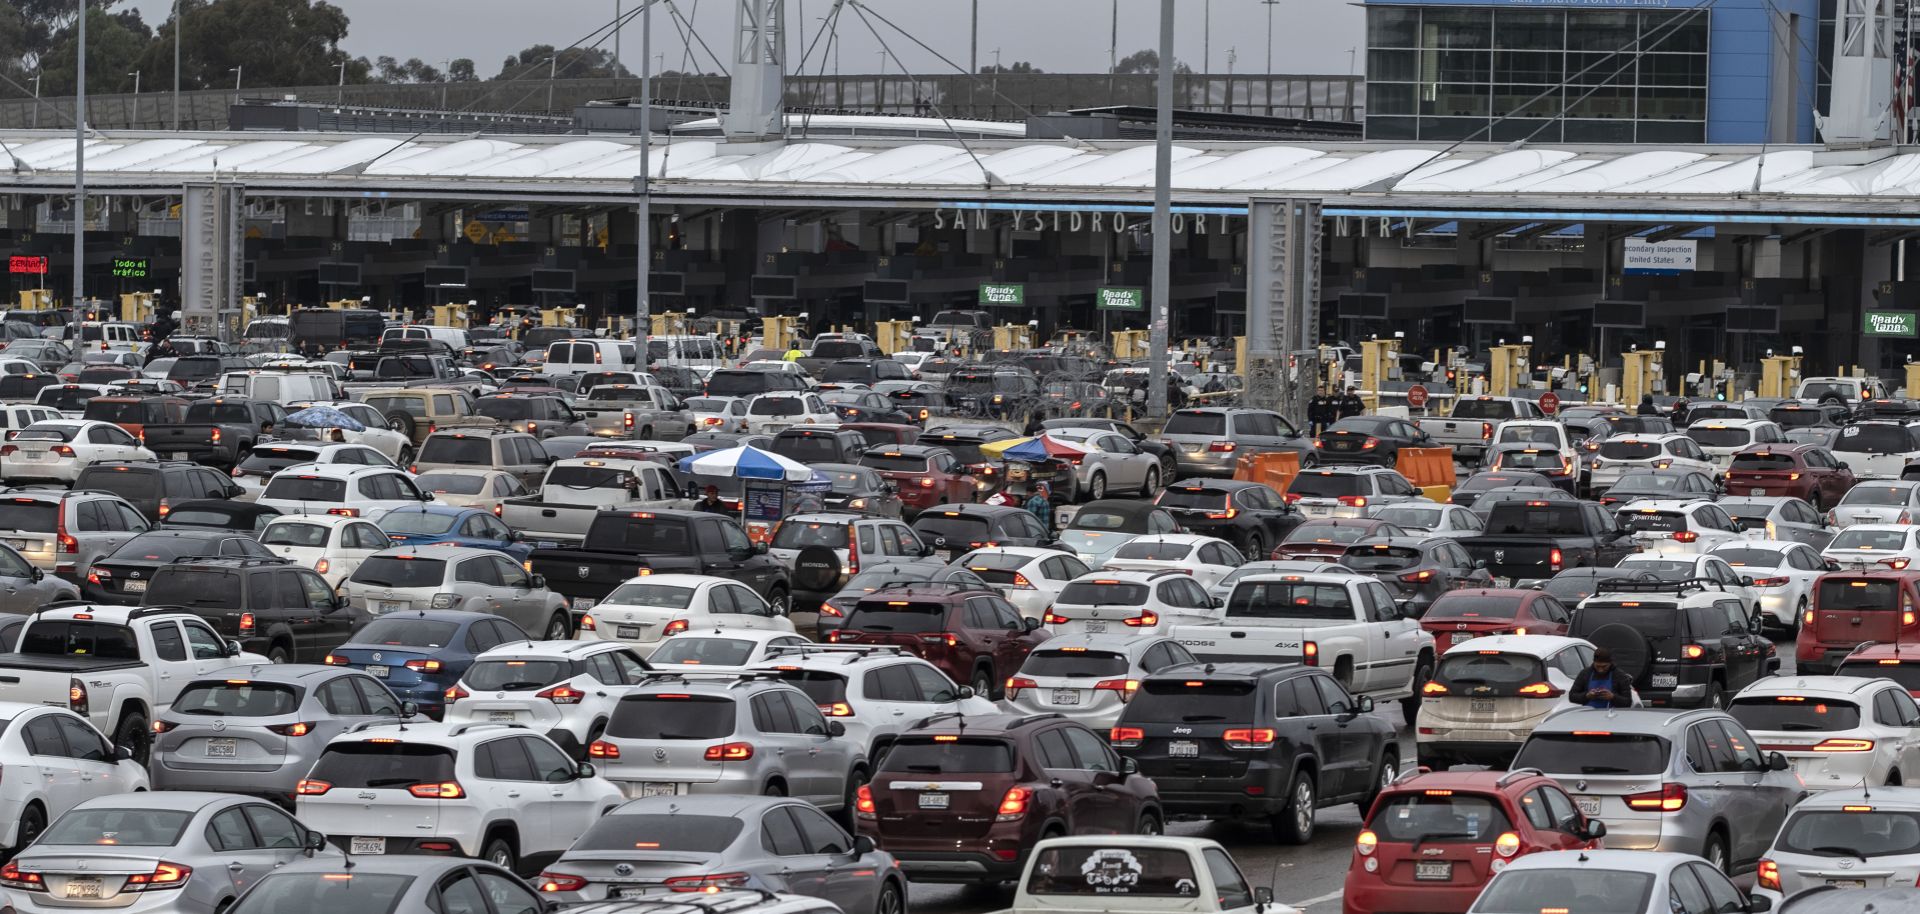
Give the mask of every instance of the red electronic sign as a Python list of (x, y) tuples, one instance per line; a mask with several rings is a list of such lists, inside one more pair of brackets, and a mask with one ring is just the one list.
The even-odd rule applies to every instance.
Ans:
[(48, 258), (41, 256), (12, 256), (9, 260), (9, 273), (14, 274), (46, 274), (48, 270)]

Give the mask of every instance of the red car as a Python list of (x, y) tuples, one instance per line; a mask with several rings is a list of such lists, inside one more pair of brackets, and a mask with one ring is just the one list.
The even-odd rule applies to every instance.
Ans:
[(1818, 445), (1773, 443), (1752, 445), (1734, 453), (1726, 475), (1726, 494), (1734, 496), (1784, 496), (1802, 498), (1820, 512), (1834, 505), (1859, 481), (1831, 451)]
[(1524, 589), (1471, 588), (1451, 591), (1439, 597), (1420, 618), (1422, 627), (1434, 637), (1436, 653), (1443, 653), (1455, 645), (1474, 638), (1505, 634), (1565, 635), (1570, 625), (1570, 612), (1556, 597), (1543, 591)]
[(1796, 643), (1796, 672), (1801, 675), (1832, 674), (1842, 660), (1864, 643), (1897, 644), (1909, 651), (1920, 652), (1920, 569), (1903, 571), (1881, 570), (1829, 572), (1815, 580), (1813, 602), (1803, 613)]
[(877, 422), (843, 422), (838, 428), (860, 432), (868, 442), (877, 445), (911, 445), (917, 442), (923, 430), (920, 426)]
[(1293, 529), (1273, 551), (1270, 557), (1274, 560), (1317, 559), (1336, 561), (1346, 553), (1348, 546), (1365, 539), (1377, 537), (1405, 537), (1414, 535), (1396, 525), (1385, 521), (1367, 518), (1324, 518), (1305, 521)]
[(1835, 675), (1871, 678), (1887, 678), (1906, 687), (1912, 696), (1920, 697), (1920, 648), (1890, 644), (1871, 644), (1860, 646), (1842, 660)]
[[(1342, 902), (1344, 914), (1413, 914), (1417, 912), (1465, 912), (1495, 873), (1523, 854), (1598, 848), (1606, 830), (1602, 822), (1586, 818), (1557, 782), (1531, 769), (1508, 772), (1432, 773), (1423, 768), (1399, 778), (1379, 794), (1367, 816), (1346, 876)], [(1560, 899), (1542, 899), (1544, 905)]]
[(1040, 620), (1026, 617), (995, 591), (955, 582), (928, 583), (875, 591), (856, 603), (839, 629), (828, 632), (828, 641), (836, 643), (895, 646), (935, 664), (956, 683), (969, 683), (980, 696), (998, 698), (1001, 684), (1023, 665), (1029, 653), (1052, 634), (1039, 628)]
[(922, 445), (882, 445), (867, 449), (859, 459), (859, 464), (875, 470), (886, 480), (895, 484), (903, 504), (916, 512), (937, 505), (975, 501), (976, 480), (947, 448)]

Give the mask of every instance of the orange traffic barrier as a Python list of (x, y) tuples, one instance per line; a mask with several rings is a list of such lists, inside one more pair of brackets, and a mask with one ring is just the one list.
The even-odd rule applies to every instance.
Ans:
[(1241, 456), (1237, 462), (1234, 476), (1236, 480), (1261, 482), (1279, 493), (1285, 493), (1290, 481), (1300, 473), (1299, 455), (1291, 452), (1269, 452)]
[(1435, 498), (1431, 491), (1426, 492), (1427, 496), (1437, 501), (1443, 501), (1450, 492), (1456, 480), (1452, 448), (1448, 447), (1435, 448), (1401, 448), (1398, 453), (1396, 470), (1416, 487), (1424, 490), (1441, 489), (1440, 497)]

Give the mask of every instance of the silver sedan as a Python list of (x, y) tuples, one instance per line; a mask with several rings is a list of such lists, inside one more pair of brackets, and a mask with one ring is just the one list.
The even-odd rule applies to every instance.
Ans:
[(1073, 465), (1073, 494), (1084, 495), (1087, 500), (1100, 500), (1113, 494), (1138, 492), (1143, 498), (1153, 498), (1165, 481), (1158, 456), (1142, 450), (1122, 434), (1101, 429), (1083, 428), (1063, 428), (1046, 431), (1045, 437), (1087, 453)]

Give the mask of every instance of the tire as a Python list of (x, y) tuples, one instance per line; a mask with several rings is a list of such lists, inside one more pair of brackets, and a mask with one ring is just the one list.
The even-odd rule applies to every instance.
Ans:
[(1289, 789), (1286, 808), (1270, 819), (1275, 838), (1282, 844), (1303, 845), (1311, 841), (1315, 828), (1315, 807), (1316, 797), (1314, 781), (1306, 772), (1297, 772)]
[(1718, 830), (1711, 832), (1703, 848), (1700, 856), (1712, 866), (1726, 874), (1731, 875), (1731, 857), (1728, 847), (1728, 842), (1724, 835)]
[(1412, 683), (1412, 693), (1401, 701), (1404, 722), (1410, 727), (1415, 725), (1422, 698), (1422, 688), (1432, 678), (1434, 671), (1434, 661), (1430, 658), (1422, 658), (1417, 664)]
[(554, 614), (546, 628), (542, 640), (553, 641), (567, 640), (572, 635), (572, 622), (569, 614), (564, 612)]
[(1104, 473), (1096, 471), (1090, 478), (1087, 493), (1089, 501), (1096, 501), (1104, 499), (1107, 493), (1107, 483)]
[(785, 617), (790, 615), (792, 608), (791, 601), (787, 591), (784, 587), (776, 586), (769, 591), (767, 598), (769, 604), (778, 615)]
[(416, 456), (415, 449), (410, 445), (403, 445), (398, 454), (398, 458), (397, 463), (400, 468), (404, 469), (414, 464)]
[(1391, 787), (1393, 781), (1398, 775), (1398, 757), (1395, 751), (1388, 749), (1383, 754), (1382, 760), (1373, 780), (1373, 788), (1357, 802), (1359, 815), (1364, 820), (1375, 801), (1380, 795)]
[(1264, 561), (1269, 554), (1262, 535), (1256, 531), (1248, 536), (1246, 555), (1250, 561)]
[(1140, 494), (1143, 499), (1152, 499), (1158, 491), (1160, 484), (1160, 475), (1159, 470), (1157, 466), (1148, 469), (1148, 471)]
[(267, 656), (270, 662), (276, 664), (286, 664), (291, 662), (291, 651), (282, 644), (275, 644), (267, 651)]
[(788, 793), (784, 784), (777, 782), (768, 782), (761, 795), (771, 797), (786, 797)]
[(15, 846), (5, 855), (9, 859), (28, 846), (44, 832), (48, 824), (45, 810), (36, 803), (31, 803), (22, 813), (19, 822)]
[(906, 914), (906, 908), (905, 899), (898, 883), (890, 880), (884, 884), (875, 905), (874, 914)]
[(1618, 623), (1611, 623), (1601, 626), (1588, 636), (1588, 640), (1595, 645), (1609, 648), (1612, 652), (1616, 665), (1637, 682), (1644, 681), (1644, 673), (1653, 656), (1651, 646), (1643, 633), (1629, 625)]
[(1788, 634), (1797, 639), (1798, 632), (1809, 606), (1807, 598), (1803, 596), (1799, 601), (1785, 628)]
[(510, 871), (517, 873), (517, 855), (511, 842), (503, 836), (495, 836), (488, 841), (481, 851), (480, 859), (490, 862)]
[(113, 741), (116, 746), (126, 748), (137, 763), (144, 767), (148, 766), (150, 762), (152, 735), (148, 718), (142, 712), (132, 711), (124, 714), (114, 730)]
[(1155, 836), (1164, 834), (1164, 824), (1158, 814), (1152, 811), (1142, 812), (1136, 827), (1136, 834)]
[(1720, 710), (1726, 707), (1726, 698), (1724, 686), (1718, 682), (1711, 682), (1700, 707)]
[(870, 778), (864, 767), (856, 767), (850, 770), (844, 789), (843, 807), (836, 819), (851, 834), (857, 833), (855, 826), (855, 807), (857, 800), (857, 790)]
[(990, 666), (982, 666), (976, 669), (970, 683), (977, 696), (991, 700), (995, 698), (994, 677), (993, 672)]
[(404, 435), (410, 440), (418, 440), (416, 420), (409, 414), (397, 410), (386, 414), (388, 428)]
[(650, 425), (641, 428), (641, 440), (654, 440), (654, 428)]

